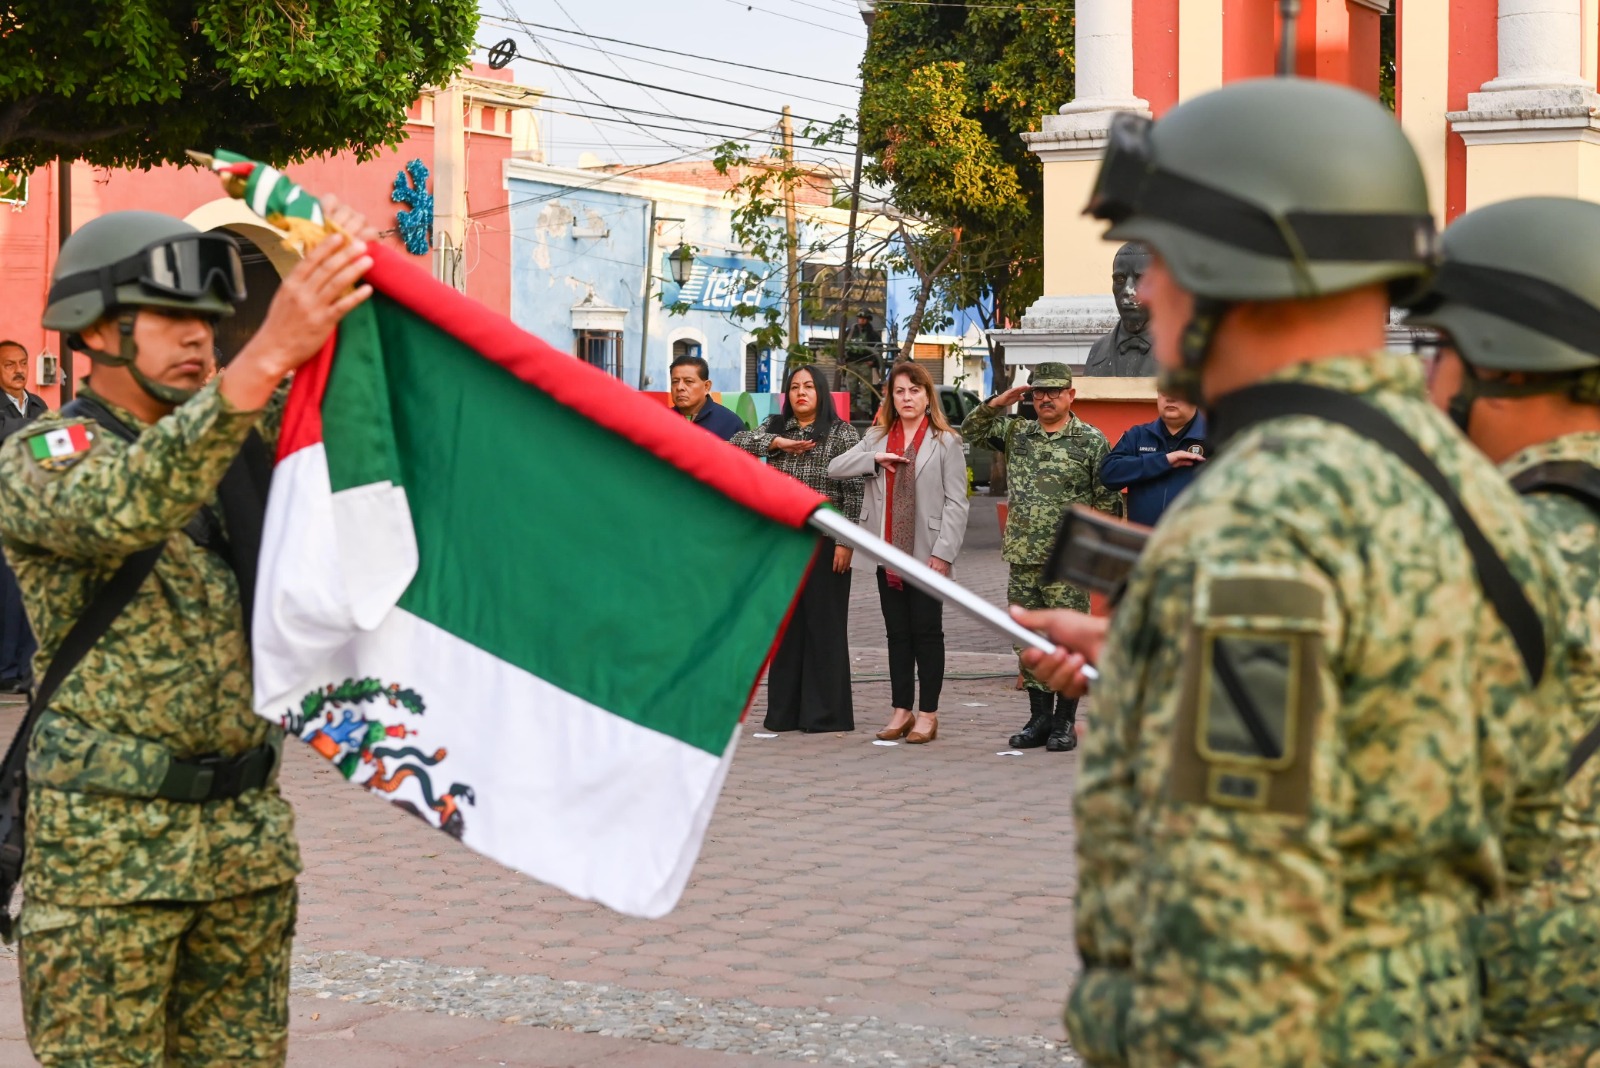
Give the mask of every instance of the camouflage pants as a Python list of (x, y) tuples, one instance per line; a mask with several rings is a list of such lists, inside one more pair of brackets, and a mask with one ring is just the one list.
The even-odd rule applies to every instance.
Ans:
[(289, 965), (297, 898), (294, 882), (255, 893), (214, 902), (146, 902), (110, 906), (66, 907), (28, 899), (21, 915), (19, 957), (25, 1026), (32, 1051), (45, 1068), (128, 1068), (229, 1065), (233, 1068), (284, 1065), (287, 1051)]
[[(1090, 599), (1086, 592), (1068, 583), (1041, 583), (1043, 568), (1039, 566), (1012, 564), (1009, 569), (1007, 595), (1008, 603), (1031, 609), (1064, 608), (1087, 612), (1090, 607)], [(1050, 688), (1023, 669), (1029, 689), (1048, 692)], [(1020, 647), (1014, 647), (1020, 655)]]

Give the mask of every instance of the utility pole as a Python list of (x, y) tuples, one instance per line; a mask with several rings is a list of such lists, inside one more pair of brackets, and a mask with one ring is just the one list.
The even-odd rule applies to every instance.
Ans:
[(785, 223), (787, 259), (788, 348), (792, 352), (798, 348), (800, 310), (796, 207), (792, 173), (795, 163), (791, 106), (785, 105), (782, 114), (782, 135), (786, 174), (784, 185)]
[(655, 241), (658, 218), (657, 213), (658, 203), (651, 199), (645, 244), (645, 255), (643, 276), (642, 318), (640, 352), (640, 366), (638, 378), (638, 390), (643, 391), (648, 387), (647, 372), (647, 359), (649, 347), (649, 334), (653, 275), (655, 254)]
[[(849, 322), (850, 296), (853, 280), (860, 189), (863, 163), (862, 102), (865, 89), (865, 77), (858, 99), (855, 158), (853, 171), (846, 252), (840, 287), (839, 328), (836, 351), (836, 362), (842, 368), (845, 362), (847, 329)], [(861, 15), (866, 26), (870, 48), (870, 36), (875, 18), (875, 0), (857, 0)]]
[[(64, 157), (58, 157), (57, 164), (58, 236), (58, 263), (60, 249), (72, 232), (72, 189), (71, 180), (72, 160)], [(58, 337), (58, 358), (59, 400), (62, 405), (73, 398), (74, 392), (73, 367), (73, 351), (67, 340), (67, 333), (60, 333)]]

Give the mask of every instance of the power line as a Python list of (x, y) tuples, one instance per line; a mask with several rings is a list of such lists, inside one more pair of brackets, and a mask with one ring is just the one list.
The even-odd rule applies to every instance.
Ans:
[(808, 0), (790, 0), (792, 3), (818, 11), (831, 16), (840, 17), (845, 17), (845, 13), (831, 8), (825, 8), (813, 3)]
[(858, 41), (864, 40), (863, 36), (789, 15), (766, 8), (756, 6), (743, 0), (727, 0), (727, 2), (744, 7), (749, 11), (758, 11), (804, 25), (846, 36)]
[[(735, 79), (702, 72), (696, 74), (696, 78), (712, 80), (738, 86), (748, 89), (755, 89), (783, 96), (788, 99), (797, 99), (822, 104), (826, 106), (838, 106), (832, 101), (789, 92), (785, 90), (773, 87), (751, 85), (748, 81)], [(652, 60), (637, 56), (622, 56), (630, 61), (681, 72), (684, 68), (679, 64), (675, 64)], [(612, 54), (599, 46), (589, 45), (568, 41), (559, 41), (553, 43), (600, 52), (611, 58)], [(480, 49), (487, 50), (486, 46), (478, 45)]]
[[(633, 41), (584, 33), (583, 36), (595, 41), (603, 41), (690, 59), (771, 74), (800, 79), (857, 90), (861, 87), (857, 83), (845, 83), (806, 74), (763, 67), (686, 52), (679, 51)], [(526, 29), (538, 29), (574, 35), (574, 31), (521, 19), (501, 20), (491, 16), (484, 16), (483, 21), (499, 24), (510, 24)]]
[[(772, 114), (772, 109), (647, 83), (636, 80), (575, 67), (554, 61), (524, 56), (527, 61), (574, 73), (616, 81), (645, 88), (652, 88), (664, 92), (730, 107), (753, 111), (763, 114)], [(816, 123), (826, 127), (832, 125), (832, 121), (808, 116), (795, 115), (794, 117), (810, 123)], [(729, 0), (731, 4), (740, 0)]]
[[(576, 20), (566, 9), (560, 0), (554, 0), (555, 5), (574, 27), (574, 29), (588, 37)], [(605, 55), (613, 67), (620, 74), (627, 75), (628, 71), (624, 70), (614, 57), (596, 44), (592, 46)], [(650, 90), (646, 89), (645, 94), (656, 104), (664, 109), (669, 106), (658, 99)], [(546, 54), (553, 56), (548, 49), (545, 49)]]
[[(738, 136), (727, 135), (729, 140), (751, 140), (746, 135), (751, 132), (748, 128), (715, 120), (681, 117), (670, 113), (658, 112), (606, 103), (601, 103), (553, 94), (543, 94), (540, 109), (551, 113), (586, 118), (601, 118), (583, 113), (569, 112), (543, 106), (542, 101), (552, 100), (585, 106), (597, 106), (652, 118), (677, 119), (695, 128), (655, 127), (665, 129), (683, 129), (683, 131), (705, 135), (716, 134), (717, 130), (709, 130), (704, 127), (720, 127), (738, 132)], [(797, 151), (826, 152), (836, 147), (842, 150), (854, 150), (855, 142), (831, 141), (821, 145), (799, 145)], [(776, 141), (753, 139), (761, 143), (778, 144)], [(770, 132), (772, 128), (766, 127), (754, 132)], [(639, 123), (643, 127), (651, 124)]]
[[(604, 122), (616, 124), (626, 124), (649, 129), (655, 129), (703, 135), (714, 132), (688, 127), (673, 126), (639, 122), (628, 118), (612, 118), (550, 108), (540, 109), (555, 114), (588, 119), (593, 122)], [(744, 135), (733, 135), (729, 134), (727, 140), (748, 143), (778, 146), (784, 142), (769, 139), (755, 138)], [(854, 145), (845, 146), (853, 149)], [(567, 145), (573, 143), (566, 140)]]
[[(659, 112), (551, 94), (544, 94), (540, 100), (553, 100), (588, 106), (600, 106), (609, 109), (654, 118), (679, 119), (686, 122), (691, 122), (700, 126), (721, 127), (745, 133), (749, 129), (736, 124), (706, 119), (683, 119), (679, 116), (668, 112)], [(772, 127), (761, 128), (766, 131)]]
[(974, 2), (976, 3), (951, 2), (951, 0), (873, 0), (877, 5), (899, 5), (977, 9), (992, 9), (1019, 12), (1041, 12), (1070, 14), (1072, 9), (1049, 6), (1041, 6), (1019, 2), (1012, 4)]

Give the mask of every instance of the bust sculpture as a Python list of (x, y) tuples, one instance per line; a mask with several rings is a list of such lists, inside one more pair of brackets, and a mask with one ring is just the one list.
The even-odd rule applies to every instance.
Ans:
[(1148, 250), (1139, 242), (1129, 242), (1119, 249), (1113, 260), (1112, 291), (1119, 313), (1119, 320), (1112, 330), (1096, 340), (1087, 357), (1083, 374), (1089, 376), (1135, 377), (1154, 376), (1157, 372), (1146, 331), (1148, 324), (1148, 312), (1139, 301), (1136, 288), (1149, 260)]

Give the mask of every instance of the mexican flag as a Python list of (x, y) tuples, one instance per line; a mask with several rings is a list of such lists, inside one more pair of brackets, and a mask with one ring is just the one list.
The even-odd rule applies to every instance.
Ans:
[(267, 515), (254, 622), (256, 709), (335, 762), (347, 777), (505, 865), (627, 914), (656, 918), (673, 908), (688, 878), (733, 753), (736, 730), (790, 611), (817, 543), (804, 524), (824, 499), (620, 383), (428, 277), (390, 249), (372, 247), (374, 298), (346, 319), (327, 349), (297, 375), (290, 395)]

